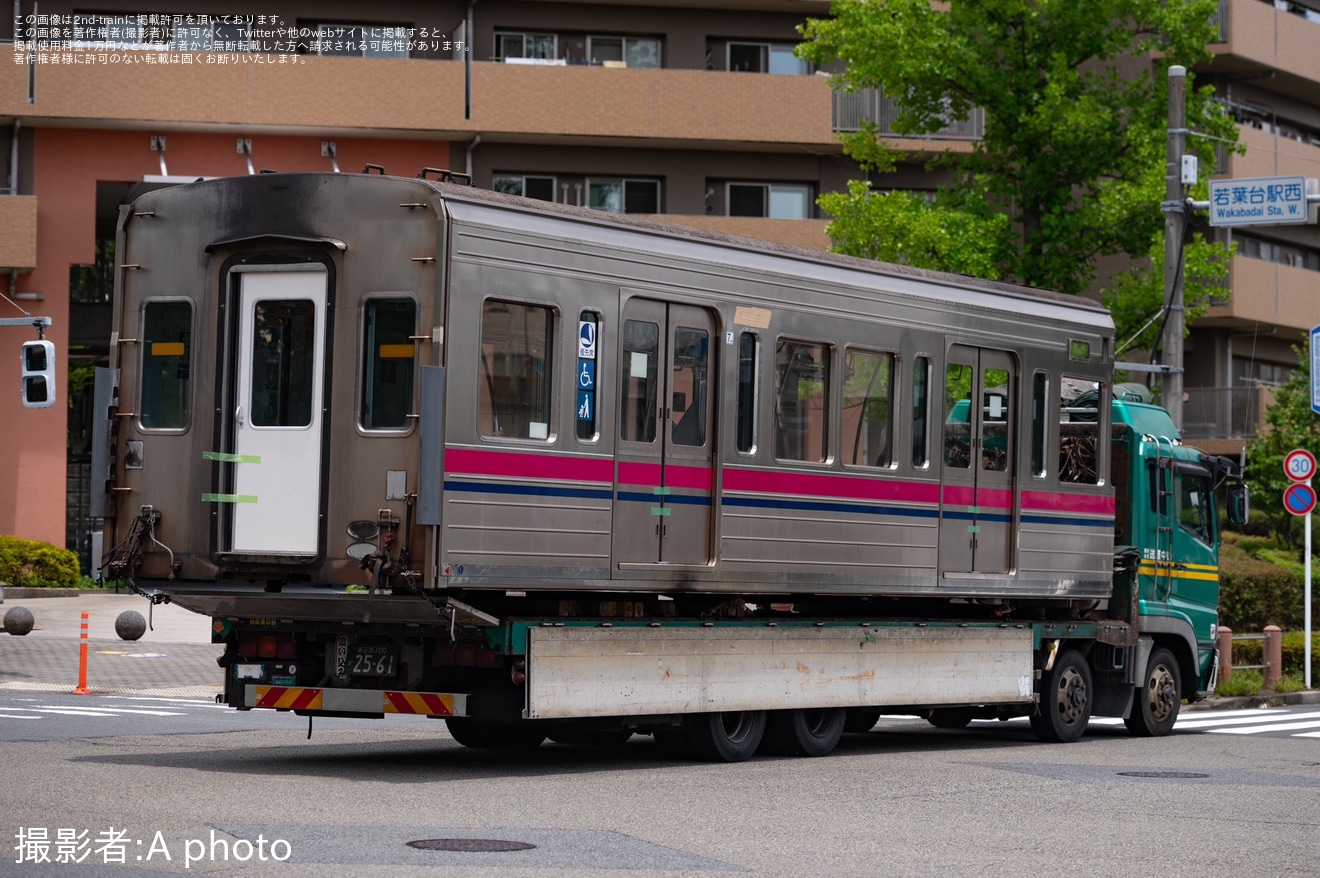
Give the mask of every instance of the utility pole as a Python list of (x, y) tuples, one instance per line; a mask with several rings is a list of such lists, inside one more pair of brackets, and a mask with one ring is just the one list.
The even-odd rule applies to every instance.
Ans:
[(1168, 116), (1166, 194), (1162, 209), (1165, 217), (1164, 297), (1168, 309), (1163, 340), (1164, 358), (1162, 402), (1180, 432), (1183, 427), (1183, 352), (1184, 332), (1182, 242), (1188, 207), (1185, 201), (1182, 179), (1182, 162), (1186, 135), (1185, 110), (1186, 68), (1174, 64), (1168, 70)]

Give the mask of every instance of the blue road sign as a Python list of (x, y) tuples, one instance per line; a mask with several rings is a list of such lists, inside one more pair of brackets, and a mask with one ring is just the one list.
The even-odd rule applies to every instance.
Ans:
[(1311, 373), (1311, 407), (1314, 413), (1320, 414), (1320, 326), (1315, 326), (1310, 333)]
[(1309, 515), (1316, 506), (1316, 495), (1314, 490), (1309, 484), (1297, 483), (1286, 488), (1283, 495), (1284, 505), (1287, 511), (1296, 516)]

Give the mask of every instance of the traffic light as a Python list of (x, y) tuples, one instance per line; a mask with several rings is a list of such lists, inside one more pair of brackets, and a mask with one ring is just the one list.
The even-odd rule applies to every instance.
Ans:
[(23, 405), (28, 408), (46, 408), (55, 404), (54, 346), (51, 341), (42, 340), (24, 342), (22, 346), (22, 385)]

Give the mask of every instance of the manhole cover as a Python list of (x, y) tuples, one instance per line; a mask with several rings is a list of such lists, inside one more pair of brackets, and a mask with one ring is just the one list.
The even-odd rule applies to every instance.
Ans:
[(422, 850), (460, 852), (507, 852), (534, 849), (535, 845), (528, 843), (507, 840), (468, 838), (446, 838), (442, 839), (421, 839), (407, 842), (407, 846)]
[(1119, 776), (1142, 778), (1173, 779), (1201, 779), (1210, 777), (1210, 774), (1190, 772), (1164, 771), (1133, 771), (1129, 772), (1119, 772)]

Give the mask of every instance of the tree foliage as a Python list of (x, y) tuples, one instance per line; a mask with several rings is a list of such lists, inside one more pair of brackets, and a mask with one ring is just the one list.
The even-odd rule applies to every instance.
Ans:
[[(1161, 72), (1168, 64), (1190, 65), (1209, 57), (1207, 46), (1217, 36), (1210, 22), (1217, 0), (957, 0), (936, 5), (927, 0), (834, 0), (831, 18), (807, 21), (800, 55), (820, 64), (846, 63), (834, 84), (846, 90), (878, 88), (902, 106), (892, 130), (898, 136), (928, 135), (982, 107), (986, 131), (971, 153), (944, 157), (956, 178), (926, 210), (943, 214), (955, 229), (981, 224), (982, 242), (1000, 277), (1070, 293), (1085, 291), (1094, 278), (1094, 258), (1119, 252), (1145, 257), (1162, 228), (1167, 108), (1167, 78), (1151, 74), (1150, 52), (1159, 52)], [(866, 212), (893, 215), (895, 202), (874, 198), (856, 187), (848, 194), (856, 210), (838, 213), (830, 231), (846, 252), (880, 221)], [(1188, 121), (1194, 129), (1229, 140), (1236, 128), (1211, 100), (1209, 90), (1188, 90)], [(865, 166), (884, 172), (893, 166), (895, 154), (872, 127), (845, 139), (845, 150)], [(898, 249), (912, 265), (958, 270), (962, 262), (941, 263), (942, 251), (904, 249), (900, 243), (877, 245), (884, 251)], [(1211, 167), (1214, 141), (1193, 139), (1190, 144)], [(995, 214), (1007, 215), (1011, 223), (1000, 227), (991, 221)], [(959, 246), (947, 250), (960, 258)]]
[(1297, 518), (1286, 511), (1282, 504), (1282, 493), (1291, 482), (1283, 470), (1283, 457), (1296, 447), (1306, 449), (1320, 456), (1320, 418), (1310, 408), (1311, 392), (1308, 357), (1298, 348), (1299, 368), (1287, 382), (1275, 390), (1275, 401), (1266, 411), (1266, 428), (1248, 444), (1248, 460), (1245, 476), (1249, 486), (1253, 520), (1265, 522), (1273, 533), (1284, 538), (1294, 538), (1300, 531)]

